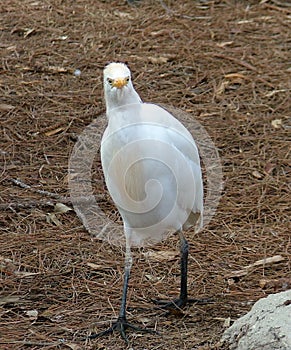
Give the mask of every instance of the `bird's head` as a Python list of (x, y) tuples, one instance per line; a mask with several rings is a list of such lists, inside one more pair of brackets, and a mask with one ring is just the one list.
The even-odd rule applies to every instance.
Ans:
[(107, 105), (107, 110), (120, 107), (121, 106), (134, 103), (140, 103), (141, 99), (136, 92), (133, 87), (131, 79), (131, 73), (128, 67), (123, 63), (118, 62), (114, 62), (107, 65), (104, 70), (104, 89), (106, 105)]
[(128, 67), (123, 63), (115, 63), (115, 62), (107, 65), (104, 70), (104, 86), (105, 90), (114, 91), (118, 89), (122, 89), (130, 85), (131, 83), (131, 73)]

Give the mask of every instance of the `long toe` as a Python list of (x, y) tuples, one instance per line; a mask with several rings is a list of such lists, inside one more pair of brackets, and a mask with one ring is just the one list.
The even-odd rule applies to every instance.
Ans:
[(157, 306), (158, 309), (163, 309), (169, 311), (169, 313), (181, 314), (183, 313), (182, 309), (184, 308), (187, 303), (187, 299), (185, 300), (179, 298), (171, 301), (163, 300), (153, 300), (153, 301)]
[(209, 298), (197, 299), (190, 299), (188, 298), (186, 299), (179, 298), (171, 301), (161, 300), (153, 300), (153, 301), (157, 306), (158, 304), (157, 308), (162, 309), (166, 309), (171, 314), (182, 314), (183, 312), (183, 308), (188, 304), (197, 304), (201, 305), (211, 303), (213, 302), (213, 299)]
[(129, 323), (128, 323), (126, 319), (118, 318), (117, 321), (112, 324), (112, 326), (105, 330), (101, 332), (93, 334), (88, 337), (90, 339), (94, 339), (107, 335), (111, 334), (116, 331), (120, 334), (127, 344), (129, 343), (126, 332), (127, 329), (130, 329), (136, 332), (148, 333), (155, 334), (159, 334), (157, 331), (150, 329), (139, 327), (133, 324)]

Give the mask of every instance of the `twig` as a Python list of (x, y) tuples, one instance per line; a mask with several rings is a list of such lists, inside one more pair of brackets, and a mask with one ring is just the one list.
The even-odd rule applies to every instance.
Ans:
[(291, 7), (291, 4), (287, 2), (284, 2), (276, 0), (272, 0), (272, 2), (279, 6), (287, 7)]
[[(269, 4), (265, 4), (263, 5), (267, 8), (273, 9), (271, 10), (276, 10), (281, 12), (288, 13), (290, 12), (290, 9), (288, 8), (280, 7), (275, 5)], [(286, 3), (286, 7), (290, 6), (290, 5)], [(282, 3), (281, 6), (284, 6)]]
[(56, 204), (55, 203), (51, 201), (29, 200), (21, 200), (21, 201), (6, 203), (1, 203), (0, 206), (0, 210), (15, 209), (25, 209), (39, 207), (53, 206)]
[(0, 340), (0, 344), (20, 344), (26, 346), (24, 345), (41, 346), (59, 346), (60, 344), (64, 344), (64, 341), (46, 342), (42, 342), (24, 341), (4, 341)]
[[(36, 189), (18, 179), (11, 178), (10, 181), (14, 184), (20, 187), (41, 195), (46, 197), (50, 197), (52, 200), (24, 200), (20, 199), (16, 201), (7, 203), (0, 203), (0, 210), (17, 209), (22, 209), (38, 207), (53, 206), (58, 202), (69, 204), (77, 203), (79, 204), (84, 203), (89, 204), (93, 201), (92, 197), (85, 196), (75, 197), (73, 201), (72, 201), (71, 197), (67, 196), (61, 196), (57, 194), (44, 190)], [(99, 195), (94, 195), (94, 200), (101, 202), (107, 202), (106, 196), (104, 193)]]
[(230, 274), (225, 277), (229, 278), (240, 277), (244, 276), (248, 274), (249, 270), (255, 267), (262, 266), (267, 264), (271, 264), (283, 261), (285, 258), (280, 255), (275, 255), (275, 256), (263, 259), (257, 261), (252, 264), (245, 266), (243, 269), (231, 272)]
[(67, 198), (51, 192), (45, 190), (41, 190), (37, 189), (34, 188), (29, 185), (26, 184), (18, 179), (15, 179), (11, 178), (10, 181), (16, 185), (22, 187), (20, 188), (28, 189), (33, 192), (46, 196), (54, 198), (61, 200), (67, 200)]

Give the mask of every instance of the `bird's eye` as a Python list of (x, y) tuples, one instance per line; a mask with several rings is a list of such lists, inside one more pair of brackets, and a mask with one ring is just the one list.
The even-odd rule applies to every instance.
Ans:
[(113, 79), (109, 78), (107, 78), (108, 83), (111, 85), (113, 84)]
[(127, 83), (130, 81), (130, 78), (128, 77), (125, 79)]

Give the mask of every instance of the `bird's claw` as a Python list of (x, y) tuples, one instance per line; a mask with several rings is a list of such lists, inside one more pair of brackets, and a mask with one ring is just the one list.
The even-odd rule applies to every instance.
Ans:
[(183, 314), (182, 308), (186, 305), (187, 301), (187, 300), (180, 299), (176, 299), (171, 301), (161, 300), (154, 300), (152, 301), (156, 304), (158, 309), (162, 309), (167, 310), (167, 315), (170, 314), (174, 314), (179, 315)]
[(187, 304), (197, 304), (201, 305), (211, 303), (213, 302), (213, 299), (209, 298), (197, 299), (185, 299), (179, 298), (171, 301), (159, 300), (153, 300), (154, 303), (159, 306), (156, 308), (160, 308), (165, 309), (169, 311), (169, 313), (178, 314), (183, 314), (182, 310), (186, 305)]
[(127, 322), (128, 321), (124, 318), (119, 317), (116, 322), (113, 323), (111, 327), (101, 332), (92, 334), (87, 338), (92, 339), (94, 339), (110, 334), (117, 330), (128, 345), (129, 341), (127, 337), (126, 332), (127, 329), (131, 329), (138, 332), (149, 333), (160, 334), (156, 331), (151, 329), (143, 328), (134, 325)]

